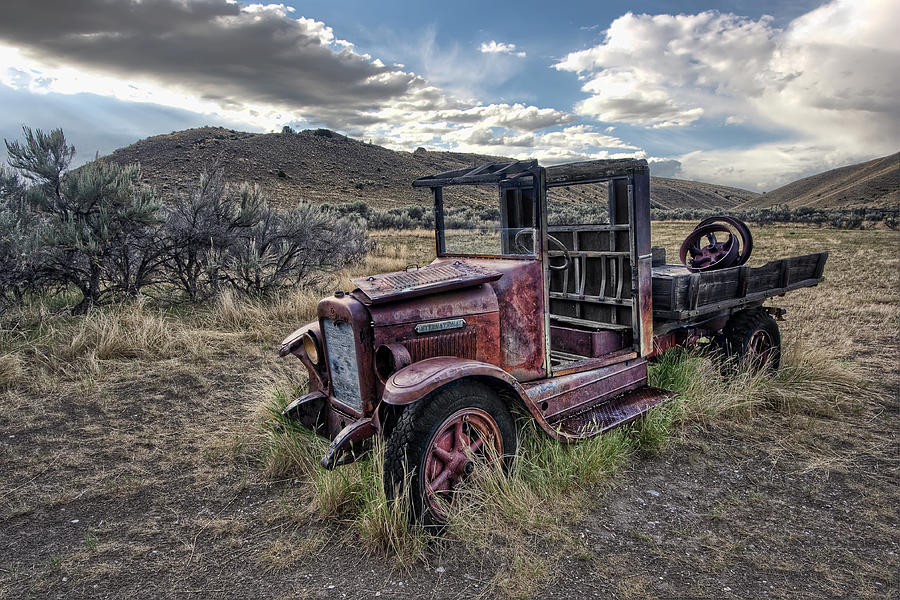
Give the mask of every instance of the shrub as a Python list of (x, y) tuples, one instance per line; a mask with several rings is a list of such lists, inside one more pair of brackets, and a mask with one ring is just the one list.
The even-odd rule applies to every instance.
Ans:
[(356, 220), (343, 217), (333, 210), (302, 203), (287, 211), (278, 211), (270, 206), (257, 186), (242, 185), (236, 191), (225, 184), (222, 168), (202, 173), (199, 185), (189, 194), (175, 200), (166, 223), (164, 237), (171, 282), (182, 289), (193, 300), (207, 297), (220, 291), (224, 287), (252, 295), (268, 294), (282, 288), (311, 283), (323, 273), (334, 271), (367, 253), (369, 243), (365, 231)]
[[(135, 294), (146, 283), (155, 258), (143, 255), (148, 246), (138, 241), (146, 237), (149, 228), (158, 223), (160, 204), (152, 190), (140, 183), (140, 169), (138, 165), (121, 166), (96, 160), (75, 172), (67, 171), (76, 149), (67, 143), (62, 130), (56, 129), (47, 134), (24, 126), (24, 142), (6, 142), (10, 165), (18, 170), (31, 183), (25, 194), (39, 243), (39, 273), (32, 273), (32, 277), (50, 285), (73, 286), (81, 291), (83, 300), (72, 310), (82, 313), (105, 297), (120, 292)], [(19, 224), (28, 211), (23, 208), (18, 214)]]
[[(225, 271), (231, 288), (250, 294), (268, 294), (283, 288), (312, 283), (320, 274), (335, 271), (365, 255), (369, 248), (369, 241), (364, 229), (357, 222), (305, 203), (300, 204), (289, 211), (278, 212), (261, 200), (259, 220), (251, 226), (235, 230), (236, 241), (229, 246)], [(259, 194), (258, 188), (250, 190), (245, 186), (241, 194)]]

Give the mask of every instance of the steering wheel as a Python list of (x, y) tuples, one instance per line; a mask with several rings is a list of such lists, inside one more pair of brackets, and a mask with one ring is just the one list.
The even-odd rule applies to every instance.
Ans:
[[(533, 236), (536, 230), (529, 228), (525, 228), (519, 230), (514, 237), (514, 246), (524, 254), (530, 254), (534, 253), (533, 244)], [(567, 248), (560, 240), (548, 234), (547, 237), (549, 242), (556, 244), (562, 251), (565, 259), (564, 263), (557, 265), (548, 264), (549, 268), (554, 271), (563, 271), (567, 269), (571, 266), (571, 257)], [(527, 233), (532, 235), (532, 247), (530, 248), (523, 243), (523, 236)]]

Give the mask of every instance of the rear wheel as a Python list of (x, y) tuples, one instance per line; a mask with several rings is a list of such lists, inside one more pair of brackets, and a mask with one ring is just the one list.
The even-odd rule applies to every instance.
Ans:
[(514, 422), (507, 408), (492, 390), (478, 382), (464, 381), (440, 390), (433, 395), (406, 408), (387, 440), (385, 455), (385, 489), (389, 500), (395, 500), (403, 495), (405, 483), (409, 485), (408, 495), (412, 517), (430, 528), (439, 529), (447, 521), (447, 510), (455, 493), (474, 470), (477, 463), (503, 459), (505, 468), (516, 451), (516, 434)]
[(737, 313), (730, 318), (723, 331), (722, 346), (726, 356), (733, 364), (748, 364), (752, 370), (757, 371), (765, 368), (774, 372), (780, 366), (781, 356), (781, 338), (778, 324), (770, 314), (761, 309), (749, 309)]

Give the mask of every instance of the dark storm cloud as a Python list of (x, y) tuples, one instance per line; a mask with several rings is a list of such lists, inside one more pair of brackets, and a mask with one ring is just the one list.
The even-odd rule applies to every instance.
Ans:
[(223, 106), (262, 104), (298, 111), (327, 109), (337, 127), (341, 120), (353, 121), (364, 113), (401, 101), (415, 104), (422, 110), (442, 107), (442, 97), (419, 77), (384, 65), (335, 42), (330, 30), (321, 22), (296, 17), (280, 6), (241, 5), (225, 0), (59, 0), (41, 1), (39, 10), (33, 1), (6, 0), (0, 22), (0, 41), (19, 48), (24, 54), (53, 66), (74, 66), (122, 78), (148, 79), (167, 86), (174, 86), (201, 98), (212, 98)]

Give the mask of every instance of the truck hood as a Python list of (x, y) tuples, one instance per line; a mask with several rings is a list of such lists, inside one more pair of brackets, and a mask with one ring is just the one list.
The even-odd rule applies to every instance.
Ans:
[(461, 259), (450, 259), (419, 268), (357, 278), (351, 280), (358, 288), (352, 294), (364, 304), (373, 305), (445, 291), (470, 287), (497, 280), (501, 277), (501, 273)]

